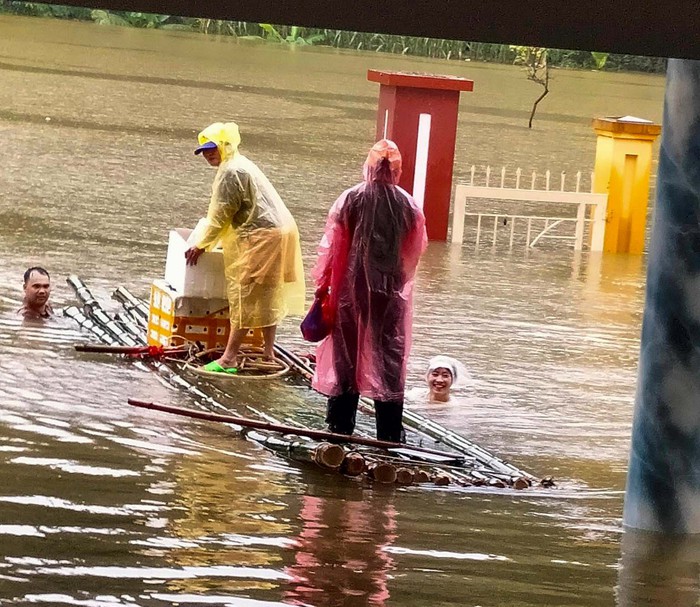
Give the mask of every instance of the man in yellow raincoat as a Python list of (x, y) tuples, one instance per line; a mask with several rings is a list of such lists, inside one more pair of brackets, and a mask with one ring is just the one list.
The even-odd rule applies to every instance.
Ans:
[(231, 333), (223, 356), (204, 367), (207, 371), (235, 373), (239, 349), (249, 329), (261, 327), (264, 341), (264, 357), (274, 358), (274, 342), (277, 325), (288, 314), (302, 315), (304, 311), (305, 284), (298, 229), (293, 217), (268, 179), (256, 165), (238, 151), (240, 140), (238, 125), (230, 123), (213, 123), (198, 135), (199, 146), (194, 154), (202, 154), (210, 165), (218, 168), (213, 184), (205, 229), (196, 244), (186, 252), (187, 263), (194, 266), (202, 252), (213, 249), (221, 240), (223, 249), (231, 323)]

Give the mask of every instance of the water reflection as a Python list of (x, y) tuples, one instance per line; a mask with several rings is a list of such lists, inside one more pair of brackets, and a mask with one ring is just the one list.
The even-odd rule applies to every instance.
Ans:
[(298, 516), (301, 527), (295, 538), (297, 544), (293, 564), (285, 568), (286, 573), (291, 576), (283, 595), (287, 603), (295, 605), (321, 605), (331, 607), (343, 605), (371, 606), (383, 606), (390, 597), (388, 584), (395, 566), (392, 556), (386, 549), (393, 544), (397, 532), (396, 513), (391, 497), (380, 492), (368, 494), (356, 487), (348, 486), (337, 492), (333, 499), (311, 495), (301, 496)]
[(632, 321), (641, 323), (639, 302), (643, 294), (643, 283), (640, 279), (646, 271), (646, 260), (643, 256), (623, 255), (608, 255), (591, 253), (582, 263), (577, 278), (583, 285), (579, 301), (584, 314), (600, 324), (609, 325), (628, 326)]
[(627, 529), (622, 537), (622, 552), (616, 592), (616, 607), (638, 607), (646, 605), (657, 607), (688, 607), (697, 605), (700, 600), (700, 536), (665, 535)]
[[(268, 464), (262, 472), (254, 473), (257, 458), (253, 458), (246, 468), (232, 468), (230, 454), (223, 452), (208, 452), (197, 457), (183, 458), (175, 468), (171, 492), (176, 496), (184, 515), (165, 522), (164, 529), (167, 539), (158, 534), (145, 544), (147, 554), (162, 556), (174, 569), (203, 568), (202, 574), (168, 584), (168, 590), (190, 594), (208, 592), (235, 594), (239, 592), (257, 589), (266, 590), (277, 587), (276, 581), (288, 577), (277, 570), (281, 559), (270, 547), (275, 547), (283, 551), (291, 548), (295, 542), (287, 538), (293, 534), (284, 497), (292, 491), (296, 484), (294, 477), (296, 472), (281, 461)], [(225, 576), (212, 581), (210, 571), (228, 567), (232, 562), (248, 571), (247, 575)], [(231, 442), (243, 442), (243, 438), (231, 436)], [(275, 577), (258, 573), (276, 571)], [(289, 476), (284, 480), (280, 479), (280, 475)]]

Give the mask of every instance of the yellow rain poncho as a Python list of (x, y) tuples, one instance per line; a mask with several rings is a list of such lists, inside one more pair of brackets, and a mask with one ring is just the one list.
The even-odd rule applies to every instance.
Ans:
[(298, 229), (293, 217), (268, 179), (254, 163), (238, 152), (240, 137), (236, 123), (214, 123), (198, 134), (199, 145), (212, 141), (217, 145), (222, 160), (214, 180), (205, 229), (196, 246), (209, 251), (220, 241), (223, 249), (231, 323), (233, 329), (265, 327), (278, 324), (287, 314), (302, 315), (304, 311), (305, 284)]

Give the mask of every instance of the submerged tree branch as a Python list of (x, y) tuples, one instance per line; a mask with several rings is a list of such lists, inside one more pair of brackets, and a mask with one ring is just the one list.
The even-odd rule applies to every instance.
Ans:
[(532, 110), (530, 116), (528, 126), (531, 130), (535, 113), (536, 113), (537, 106), (542, 100), (550, 91), (546, 85), (544, 92), (537, 98), (533, 104)]
[(549, 92), (549, 86), (550, 74), (548, 58), (548, 49), (541, 47), (517, 46), (510, 47), (515, 53), (515, 59), (514, 63), (524, 66), (527, 73), (527, 78), (535, 83), (544, 87), (544, 92), (534, 101), (528, 124), (528, 128), (532, 128), (533, 121), (538, 105)]
[(532, 129), (532, 124), (538, 105), (549, 92), (549, 80), (550, 76), (549, 65), (547, 60), (546, 49), (544, 49), (540, 63), (542, 74), (538, 74), (536, 70), (532, 75), (530, 79), (544, 87), (543, 93), (537, 98), (533, 104), (533, 106), (529, 120), (528, 128)]

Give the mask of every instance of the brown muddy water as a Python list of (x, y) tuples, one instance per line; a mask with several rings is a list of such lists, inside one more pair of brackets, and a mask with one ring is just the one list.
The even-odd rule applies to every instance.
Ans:
[[(410, 404), (537, 475), (554, 475), (559, 487), (549, 491), (379, 489), (291, 464), (213, 425), (129, 408), (127, 396), (188, 407), (191, 398), (127, 363), (75, 353), (72, 344), (85, 339), (70, 322), (59, 318), (45, 326), (22, 325), (17, 318), (23, 270), (29, 265), (44, 264), (53, 274), (57, 307), (75, 302), (64, 277), (77, 272), (111, 310), (110, 292), (120, 284), (145, 297), (152, 279), (162, 276), (168, 228), (192, 225), (205, 212), (212, 173), (192, 152), (197, 132), (212, 121), (234, 119), (241, 125), (244, 152), (261, 166), (282, 194), (300, 226), (308, 272), (329, 205), (343, 189), (356, 182), (373, 135), (377, 88), (365, 80), (368, 67), (448, 73), (474, 78), (475, 92), (462, 97), (456, 162), (457, 179), (465, 178), (472, 164), (590, 173), (595, 145), (591, 116), (630, 114), (660, 120), (663, 77), (558, 70), (532, 130), (526, 129), (531, 100), (539, 91), (517, 68), (316, 49), (294, 49), (182, 34), (2, 16), (0, 23), (0, 237), (3, 252), (0, 270), (0, 604), (12, 605), (237, 605), (256, 607), (275, 605), (659, 605), (670, 595), (681, 604), (697, 604), (697, 547), (675, 544), (651, 548), (622, 533), (621, 518), (643, 300), (643, 258), (577, 256), (563, 246), (529, 250), (431, 244), (419, 271), (410, 386), (418, 388), (427, 359), (438, 352), (453, 355), (468, 365), (473, 381), (447, 407)], [(240, 381), (232, 389), (232, 411), (245, 414), (249, 405), (284, 418), (319, 415), (323, 400), (287, 384), (252, 386)], [(284, 344), (301, 348), (294, 318), (281, 330)]]

